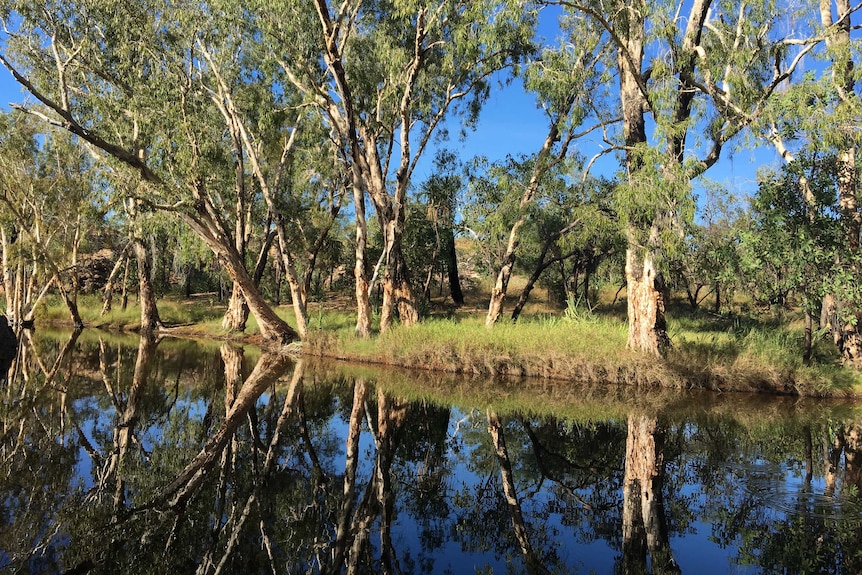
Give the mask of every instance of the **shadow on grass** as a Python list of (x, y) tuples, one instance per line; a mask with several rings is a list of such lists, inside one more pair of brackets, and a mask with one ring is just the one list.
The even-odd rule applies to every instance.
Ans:
[(776, 315), (751, 316), (719, 315), (700, 310), (695, 311), (674, 306), (669, 313), (671, 327), (670, 332), (674, 347), (667, 356), (667, 366), (685, 379), (708, 389), (765, 392), (783, 394), (825, 396), (846, 396), (862, 394), (862, 378), (858, 372), (841, 366), (837, 351), (831, 343), (821, 336), (814, 343), (810, 365), (804, 365), (802, 318), (801, 313), (789, 311)]

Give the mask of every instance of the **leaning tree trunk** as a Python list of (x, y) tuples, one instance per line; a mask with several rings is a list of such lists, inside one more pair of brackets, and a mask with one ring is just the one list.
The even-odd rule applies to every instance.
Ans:
[(519, 498), (515, 484), (515, 475), (505, 440), (503, 425), (497, 413), (489, 408), (487, 412), (488, 428), (500, 468), (502, 487), (514, 534), (525, 563), (526, 571), (529, 575), (534, 575), (548, 572), (539, 559), (530, 540), (528, 526), (524, 518)]
[(485, 325), (489, 329), (494, 326), (501, 316), (503, 311), (503, 306), (507, 291), (509, 281), (511, 277), (515, 262), (515, 249), (517, 246), (517, 229), (521, 225), (517, 224), (511, 229), (507, 250), (490, 295), (489, 305)]
[(575, 100), (573, 94), (569, 99), (565, 113), (561, 113), (550, 125), (548, 133), (538, 156), (528, 183), (519, 203), (519, 216), (510, 229), (506, 250), (491, 295), (485, 324), (488, 329), (492, 328), (501, 316), (508, 286), (516, 260), (516, 250), (520, 241), (520, 229), (526, 223), (528, 215), (527, 211), (538, 191), (541, 179), (552, 166), (560, 161), (565, 154), (567, 149), (564, 145), (555, 157), (551, 157), (551, 152), (560, 135), (560, 125), (567, 116)]
[(231, 278), (240, 286), (251, 313), (255, 316), (262, 338), (270, 343), (285, 344), (299, 339), (298, 333), (276, 314), (274, 310), (268, 305), (249, 274), (241, 257), (233, 245), (219, 234), (210, 226), (185, 213), (184, 220), (205, 242), (208, 246), (220, 259)]
[[(231, 297), (226, 311), (222, 321), (222, 327), (230, 332), (235, 332), (240, 333), (245, 331), (250, 310), (241, 290), (238, 285), (234, 281)], [(254, 284), (259, 288), (264, 272), (266, 265), (268, 253), (276, 234), (274, 232), (268, 231), (262, 242), (252, 277)]]
[(136, 259), (139, 290), (141, 331), (145, 333), (156, 331), (161, 326), (161, 322), (156, 302), (155, 291), (152, 280), (152, 261), (150, 252), (144, 244), (140, 237), (135, 237), (132, 241), (133, 249)]
[(546, 262), (547, 254), (553, 241), (551, 238), (546, 238), (541, 249), (537, 263), (531, 275), (523, 289), (515, 306), (512, 313), (511, 318), (513, 322), (517, 321), (522, 311), (528, 300), (529, 296), (538, 280), (545, 269), (557, 260)]

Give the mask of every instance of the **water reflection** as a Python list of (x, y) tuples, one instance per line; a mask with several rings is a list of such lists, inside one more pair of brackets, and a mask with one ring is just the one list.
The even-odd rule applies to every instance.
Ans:
[(185, 341), (110, 336), (87, 331), (25, 338), (13, 381), (2, 391), (0, 569), (13, 573), (426, 573), (857, 573), (862, 571), (862, 428), (853, 405), (751, 397), (637, 392), (630, 389), (575, 389), (535, 383), (500, 385), (412, 374), (403, 375), (292, 360), (226, 344), (205, 346)]

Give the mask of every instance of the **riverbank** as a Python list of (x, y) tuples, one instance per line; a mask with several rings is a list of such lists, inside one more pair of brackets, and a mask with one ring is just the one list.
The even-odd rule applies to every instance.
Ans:
[(302, 353), (351, 362), (403, 367), (426, 371), (512, 378), (529, 377), (563, 382), (608, 383), (646, 387), (754, 392), (811, 397), (862, 398), (862, 377), (854, 371), (832, 363), (818, 363), (808, 366), (787, 353), (780, 344), (787, 334), (777, 333), (765, 336), (760, 330), (701, 333), (677, 333), (673, 348), (663, 360), (626, 350), (626, 324), (613, 320), (597, 319), (589, 321), (545, 320), (499, 325), (489, 332), (480, 321), (433, 320), (408, 328), (399, 326), (371, 340), (359, 340), (340, 331), (314, 331), (304, 345)]
[[(755, 392), (810, 397), (862, 398), (862, 373), (839, 365), (827, 341), (816, 345), (812, 365), (804, 365), (801, 358), (801, 325), (791, 316), (782, 318), (725, 316), (676, 310), (669, 314), (669, 328), (674, 348), (661, 360), (627, 350), (623, 309), (610, 307), (554, 314), (536, 313), (522, 318), (517, 324), (502, 322), (491, 330), (485, 329), (480, 307), (437, 311), (420, 324), (408, 328), (398, 325), (367, 340), (353, 336), (354, 315), (333, 305), (310, 305), (310, 334), (302, 346), (302, 354), (358, 363), (403, 367), (421, 371), (508, 378), (539, 378), (554, 382), (608, 383), (647, 387)], [(252, 317), (244, 334), (227, 334), (220, 325), (223, 308), (216, 302), (198, 299), (159, 302), (162, 319), (167, 324), (166, 335), (256, 343), (260, 340)], [(98, 311), (81, 311), (87, 326), (133, 331), (137, 329), (137, 311), (131, 307), (99, 318)], [(49, 305), (36, 320), (63, 321), (62, 309)], [(281, 305), (276, 311), (289, 322), (293, 322), (292, 308)], [(84, 304), (82, 310), (99, 308)]]

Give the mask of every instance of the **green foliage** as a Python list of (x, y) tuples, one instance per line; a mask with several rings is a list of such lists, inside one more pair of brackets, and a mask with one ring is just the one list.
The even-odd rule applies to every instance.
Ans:
[(855, 255), (847, 253), (839, 215), (836, 166), (832, 157), (803, 157), (784, 168), (781, 173), (766, 176), (752, 200), (750, 211), (751, 222), (741, 237), (742, 268), (747, 290), (765, 304), (788, 306), (790, 294), (798, 294), (806, 308), (816, 317), (822, 296), (837, 289), (848, 293), (852, 301), (859, 301), (858, 288), (847, 272)]
[(705, 181), (700, 222), (692, 222), (687, 226), (683, 252), (672, 263), (671, 283), (685, 291), (691, 305), (696, 308), (708, 295), (716, 299), (717, 312), (731, 301), (739, 281), (740, 265), (740, 252), (739, 247), (741, 228), (747, 221), (741, 208), (735, 198), (719, 185)]

